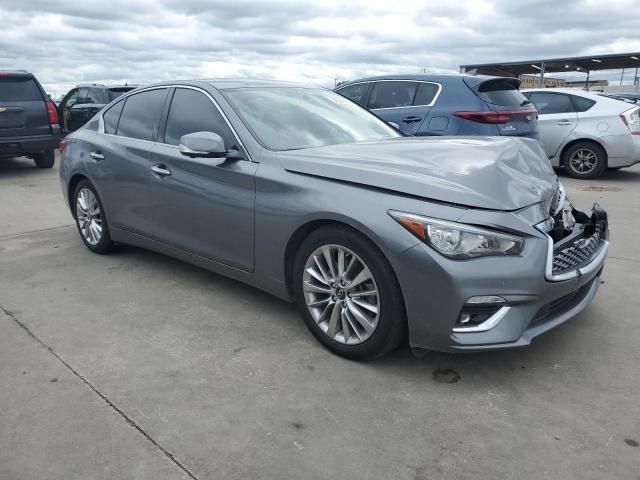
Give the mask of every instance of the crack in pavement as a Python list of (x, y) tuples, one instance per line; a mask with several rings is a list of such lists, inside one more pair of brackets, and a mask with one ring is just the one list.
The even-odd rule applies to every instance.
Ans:
[(49, 346), (32, 332), (27, 325), (18, 319), (14, 312), (7, 310), (4, 306), (0, 305), (0, 309), (5, 315), (11, 319), (31, 337), (44, 348), (74, 375), (78, 378), (96, 394), (113, 410), (123, 418), (128, 425), (136, 430), (158, 449), (173, 463), (188, 476), (191, 480), (199, 480), (190, 470), (176, 459), (174, 455), (161, 445), (130, 417), (84, 377), (78, 372)]
[(0, 239), (6, 239), (14, 237), (25, 236), (27, 235), (41, 233), (59, 229), (63, 229), (71, 227), (76, 224), (72, 223), (70, 224), (62, 225), (40, 229), (24, 232), (15, 233), (6, 235), (0, 235)]

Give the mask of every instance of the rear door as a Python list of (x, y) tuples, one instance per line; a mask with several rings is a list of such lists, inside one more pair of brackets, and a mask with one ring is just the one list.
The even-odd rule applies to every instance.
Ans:
[(526, 93), (526, 95), (535, 106), (539, 114), (538, 122), (540, 134), (540, 140), (549, 159), (554, 157), (566, 139), (576, 127), (578, 122), (578, 118), (570, 95), (556, 92), (535, 91)]
[(388, 122), (392, 122), (398, 125), (400, 131), (407, 135), (415, 135), (430, 110), (431, 105), (414, 105), (414, 100), (418, 92), (420, 83), (415, 81), (394, 80), (384, 81), (375, 81), (371, 90), (367, 107), (378, 116)]
[(168, 91), (167, 87), (147, 90), (131, 95), (110, 107), (103, 115), (104, 134), (91, 135), (92, 143), (86, 146), (85, 162), (91, 176), (98, 188), (111, 226), (147, 236), (152, 234), (152, 218), (149, 200), (149, 185), (154, 145), (157, 138), (161, 117)]
[(151, 174), (150, 193), (153, 209), (154, 238), (180, 249), (247, 271), (253, 270), (254, 237), (255, 172), (258, 164), (248, 160), (227, 160), (223, 158), (191, 158), (180, 153), (178, 146), (181, 137), (189, 133), (204, 131), (216, 133), (224, 139), (227, 149), (242, 149), (217, 106), (208, 95), (197, 89), (176, 87), (168, 112), (164, 136), (159, 141), (155, 149), (154, 166), (160, 168), (163, 173)]
[(47, 135), (51, 133), (44, 96), (33, 75), (25, 73), (0, 73), (0, 137), (21, 137), (43, 135)]

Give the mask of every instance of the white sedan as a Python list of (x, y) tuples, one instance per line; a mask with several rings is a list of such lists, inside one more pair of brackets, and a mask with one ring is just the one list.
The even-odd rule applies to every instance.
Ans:
[(548, 89), (523, 89), (523, 94), (535, 105), (539, 113), (538, 123), (541, 141), (553, 166), (562, 166), (568, 174), (576, 178), (587, 179), (597, 178), (608, 168), (618, 168), (627, 167), (640, 162), (640, 107), (595, 93), (571, 89)]

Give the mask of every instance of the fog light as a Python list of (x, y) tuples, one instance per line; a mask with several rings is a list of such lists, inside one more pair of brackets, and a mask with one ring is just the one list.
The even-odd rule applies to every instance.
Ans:
[(482, 304), (487, 304), (506, 303), (506, 300), (502, 297), (494, 295), (487, 295), (485, 296), (476, 296), (472, 297), (467, 300), (466, 304), (471, 304), (475, 305)]
[(470, 305), (465, 305), (460, 314), (452, 331), (461, 333), (470, 332), (480, 332), (487, 331), (495, 327), (507, 314), (512, 307), (501, 304), (494, 305), (486, 304), (483, 305), (474, 304)]

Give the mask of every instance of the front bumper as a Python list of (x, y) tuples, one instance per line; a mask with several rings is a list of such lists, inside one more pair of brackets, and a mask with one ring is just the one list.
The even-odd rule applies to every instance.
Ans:
[[(587, 260), (564, 272), (564, 276), (551, 278), (549, 268), (553, 263), (554, 247), (549, 250), (548, 238), (527, 238), (523, 254), (518, 257), (489, 257), (463, 261), (454, 261), (436, 253), (426, 245), (419, 244), (397, 256), (392, 261), (403, 290), (409, 326), (410, 343), (413, 348), (452, 352), (492, 350), (528, 345), (532, 339), (574, 317), (590, 304), (598, 289), (608, 247), (608, 225), (605, 213), (604, 218), (594, 220), (604, 227), (602, 240)], [(477, 296), (501, 296), (505, 302), (495, 306), (496, 312), (482, 329), (461, 331), (456, 324), (468, 299)], [(579, 232), (573, 232), (571, 242), (579, 238)], [(564, 243), (559, 242), (555, 249), (556, 256)], [(584, 228), (577, 224), (575, 229)]]

